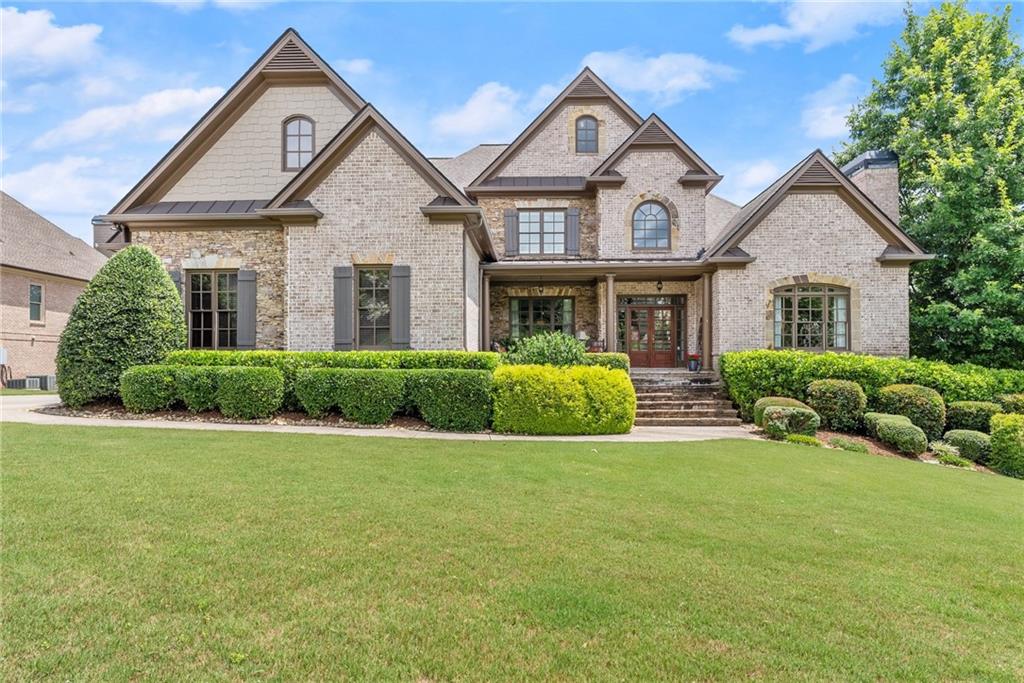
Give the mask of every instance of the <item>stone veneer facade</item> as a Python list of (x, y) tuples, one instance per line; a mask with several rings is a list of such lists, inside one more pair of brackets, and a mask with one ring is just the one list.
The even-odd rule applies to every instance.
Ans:
[(570, 297), (574, 298), (575, 331), (584, 331), (589, 339), (602, 339), (599, 329), (599, 311), (596, 286), (590, 284), (546, 284), (542, 287), (538, 285), (520, 285), (492, 284), (490, 290), (491, 340), (502, 341), (511, 335), (511, 311), (510, 298), (563, 298)]
[[(599, 220), (595, 199), (591, 197), (568, 196), (564, 197), (548, 196), (542, 198), (505, 196), (481, 196), (478, 201), (484, 212), (492, 240), (499, 259), (528, 261), (533, 260), (574, 259), (598, 259)], [(508, 208), (521, 209), (549, 209), (564, 210), (570, 208), (580, 208), (580, 257), (573, 257), (562, 255), (522, 255), (514, 257), (505, 257), (505, 248), (504, 210)]]

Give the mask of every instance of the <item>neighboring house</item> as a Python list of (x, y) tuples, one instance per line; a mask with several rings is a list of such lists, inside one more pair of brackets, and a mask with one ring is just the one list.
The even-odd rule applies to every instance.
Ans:
[(799, 348), (904, 355), (908, 353), (908, 276), (910, 263), (928, 258), (899, 228), (896, 159), (888, 153), (868, 154), (841, 170), (816, 150), (743, 208), (710, 193), (722, 176), (657, 116), (642, 117), (587, 68), (509, 145), (482, 145), (454, 158), (426, 159), (393, 125), (346, 84), (293, 30), (288, 30), (109, 214), (95, 218), (97, 247), (112, 250), (131, 241), (152, 248), (182, 287), (192, 346), (229, 348), (348, 349), (359, 348), (475, 349), (543, 330), (563, 330), (596, 347), (628, 352), (635, 366), (684, 365), (686, 353), (713, 354), (744, 348)]
[(21, 379), (30, 376), (54, 374), (57, 345), (75, 301), (86, 285), (106, 261), (106, 257), (81, 240), (72, 236), (5, 193), (0, 192), (0, 342), (10, 378)]

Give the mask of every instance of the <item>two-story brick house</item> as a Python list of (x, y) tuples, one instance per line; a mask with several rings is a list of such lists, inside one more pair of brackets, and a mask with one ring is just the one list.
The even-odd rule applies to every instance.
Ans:
[(658, 116), (641, 117), (589, 69), (584, 69), (518, 137), (508, 145), (482, 145), (454, 158), (428, 159), (331, 69), (293, 30), (288, 30), (109, 214), (95, 218), (97, 247), (113, 249), (130, 241), (151, 247), (181, 285), (192, 346), (225, 348), (351, 349), (356, 348), (477, 349), (542, 330), (563, 330), (595, 347), (628, 352), (635, 366), (681, 366), (689, 352), (716, 359), (725, 351), (748, 348), (796, 348), (904, 355), (908, 352), (908, 274), (911, 263), (928, 258), (899, 228), (896, 159), (889, 153), (868, 154), (840, 170), (816, 150), (745, 206), (737, 206), (711, 193), (722, 176)]

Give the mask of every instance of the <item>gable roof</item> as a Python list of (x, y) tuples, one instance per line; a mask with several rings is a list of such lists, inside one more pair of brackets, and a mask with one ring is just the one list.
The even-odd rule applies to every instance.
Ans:
[(91, 279), (107, 260), (105, 256), (81, 240), (71, 235), (5, 193), (0, 191), (0, 264), (12, 267), (87, 281)]
[(640, 115), (610, 88), (588, 67), (584, 68), (548, 106), (468, 185), (472, 186), (481, 183), (502, 168), (523, 145), (531, 139), (558, 110), (562, 104), (568, 100), (583, 100), (606, 99), (636, 128), (644, 122)]
[(684, 177), (689, 182), (704, 183), (707, 192), (723, 178), (662, 120), (655, 114), (651, 114), (627, 139), (592, 172), (592, 176), (610, 175), (618, 162), (632, 149), (641, 148), (673, 148), (692, 169)]
[(289, 27), (274, 42), (205, 114), (108, 213), (113, 214), (127, 213), (133, 206), (155, 200), (154, 195), (180, 177), (199, 157), (252, 103), (272, 82), (305, 83), (325, 82), (340, 100), (354, 113), (364, 106), (365, 102), (301, 37), (295, 29)]
[(731, 249), (738, 248), (743, 239), (777, 206), (791, 189), (802, 190), (826, 189), (837, 192), (894, 250), (887, 248), (879, 260), (898, 261), (892, 255), (896, 253), (903, 255), (903, 260), (921, 260), (930, 257), (821, 151), (817, 148), (739, 210), (723, 230), (721, 236), (707, 252), (707, 259), (722, 256)]
[(471, 202), (455, 184), (441, 172), (378, 111), (371, 105), (367, 104), (330, 140), (296, 176), (289, 181), (267, 205), (267, 209), (280, 209), (288, 202), (306, 198), (311, 191), (361, 142), (367, 132), (375, 128), (381, 132), (389, 143), (441, 196), (452, 199), (460, 206), (474, 206)]

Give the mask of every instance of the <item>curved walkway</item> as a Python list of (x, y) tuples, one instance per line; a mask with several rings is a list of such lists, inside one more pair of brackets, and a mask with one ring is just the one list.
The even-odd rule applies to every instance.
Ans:
[(0, 422), (24, 423), (39, 425), (57, 425), (175, 429), (272, 432), (352, 436), (462, 440), (525, 440), (568, 441), (678, 442), (728, 438), (754, 438), (750, 430), (744, 426), (700, 427), (637, 427), (629, 434), (593, 436), (531, 436), (492, 434), (438, 432), (397, 428), (354, 428), (256, 423), (191, 422), (154, 419), (120, 419), (64, 416), (37, 412), (39, 408), (60, 404), (57, 395), (16, 395), (12, 396), (0, 396)]

